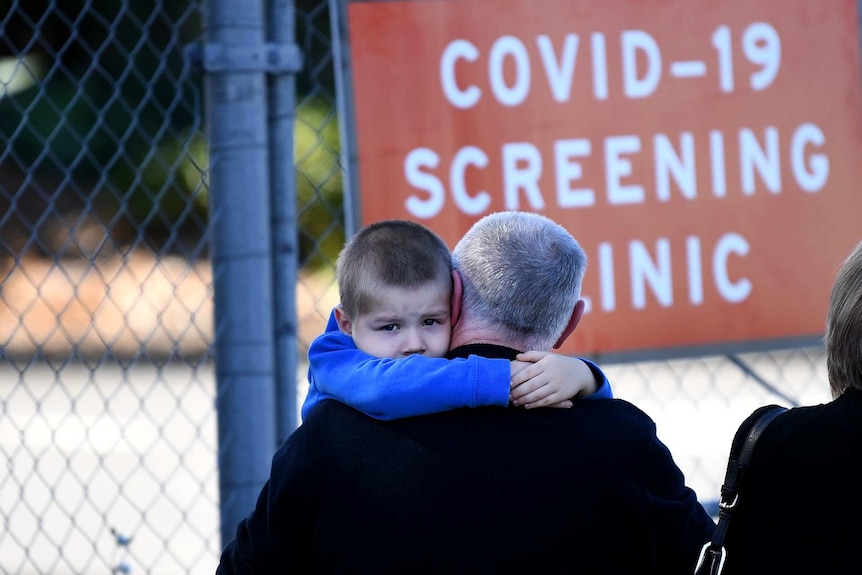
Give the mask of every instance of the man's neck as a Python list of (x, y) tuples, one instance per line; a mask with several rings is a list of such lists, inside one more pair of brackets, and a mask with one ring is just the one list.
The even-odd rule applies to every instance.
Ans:
[(483, 343), (472, 343), (452, 348), (446, 356), (448, 358), (464, 358), (470, 355), (475, 355), (488, 358), (499, 358), (513, 360), (520, 351), (516, 349), (502, 345)]
[(465, 328), (465, 321), (454, 327), (450, 342), (450, 349), (454, 349), (459, 347), (476, 344), (485, 344), (504, 347), (517, 347), (516, 342), (506, 341), (493, 331), (484, 329), (475, 329)]

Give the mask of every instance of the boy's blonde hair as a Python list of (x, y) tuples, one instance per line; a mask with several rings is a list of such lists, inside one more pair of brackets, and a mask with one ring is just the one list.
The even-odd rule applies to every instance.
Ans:
[(834, 283), (830, 297), (825, 334), (828, 375), (833, 397), (839, 397), (847, 388), (862, 389), (862, 243), (860, 243), (843, 264)]
[(407, 220), (385, 220), (368, 225), (355, 234), (344, 247), (337, 259), (336, 272), (342, 309), (351, 319), (368, 312), (377, 300), (380, 287), (394, 287), (415, 288), (431, 282), (438, 282), (447, 289), (451, 290), (451, 255), (447, 244), (433, 231), (423, 225)]

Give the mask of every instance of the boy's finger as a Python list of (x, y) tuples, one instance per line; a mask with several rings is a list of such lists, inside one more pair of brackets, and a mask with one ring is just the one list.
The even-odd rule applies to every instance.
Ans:
[(562, 398), (557, 394), (552, 392), (550, 393), (543, 386), (531, 392), (515, 397), (514, 402), (517, 405), (530, 405), (534, 407), (543, 407), (562, 400)]
[(543, 408), (569, 408), (573, 405), (571, 401), (567, 400), (558, 400), (558, 396), (552, 395), (524, 405), (524, 407), (528, 409)]
[(520, 353), (515, 358), (522, 361), (534, 362), (540, 360), (550, 352), (541, 352), (533, 350), (528, 351)]
[(522, 370), (510, 378), (510, 387), (513, 388), (520, 386), (529, 381), (535, 377), (528, 368), (523, 370)]
[(527, 401), (536, 400), (543, 396), (535, 393), (545, 386), (547, 382), (538, 380), (538, 378), (534, 378), (511, 388), (510, 389), (510, 398), (517, 399), (523, 399), (527, 396)]
[[(510, 378), (510, 387), (514, 388), (540, 376), (544, 373), (540, 368), (535, 367), (536, 364), (519, 362), (512, 362), (519, 364), (519, 365), (512, 369), (512, 374)], [(521, 369), (520, 365), (527, 365)]]
[(510, 370), (511, 374), (510, 381), (515, 385), (522, 383), (532, 377), (530, 369), (534, 364), (528, 362), (514, 361), (510, 361)]
[(527, 390), (523, 390), (519, 389), (513, 390), (510, 394), (510, 401), (518, 405), (522, 405), (528, 403), (534, 402), (541, 399), (541, 395), (530, 395), (536, 393)]

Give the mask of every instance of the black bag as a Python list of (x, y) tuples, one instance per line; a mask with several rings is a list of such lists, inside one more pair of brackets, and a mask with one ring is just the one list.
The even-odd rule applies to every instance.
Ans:
[(756, 441), (771, 422), (787, 409), (777, 405), (771, 405), (758, 409), (743, 421), (736, 433), (732, 444), (724, 483), (721, 488), (721, 497), (719, 503), (719, 520), (711, 540), (704, 544), (694, 570), (694, 575), (718, 575), (722, 572), (728, 552), (724, 549), (724, 541), (730, 522), (732, 513), (738, 501), (738, 494), (745, 472), (749, 465)]

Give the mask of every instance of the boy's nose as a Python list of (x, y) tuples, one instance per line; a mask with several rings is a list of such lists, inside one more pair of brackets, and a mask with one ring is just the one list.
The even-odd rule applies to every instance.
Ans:
[(405, 355), (422, 353), (426, 350), (426, 346), (424, 340), (416, 330), (410, 330), (406, 336), (404, 350)]

